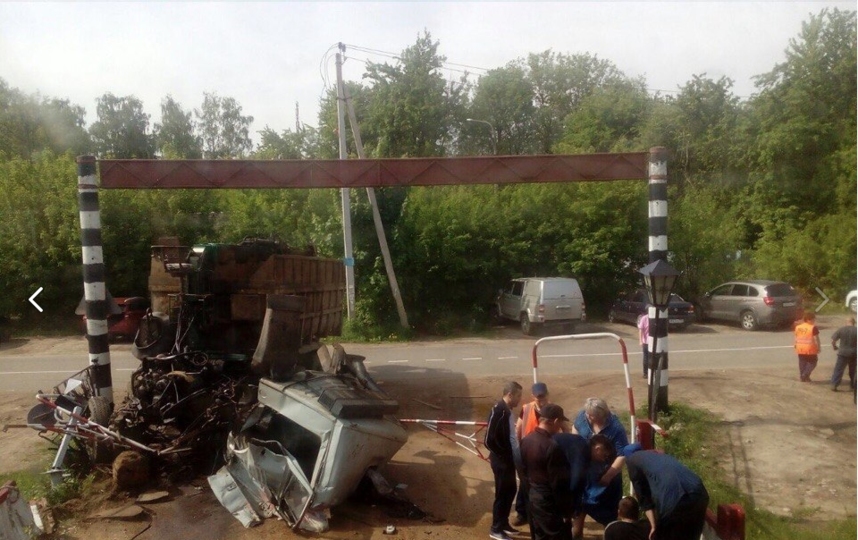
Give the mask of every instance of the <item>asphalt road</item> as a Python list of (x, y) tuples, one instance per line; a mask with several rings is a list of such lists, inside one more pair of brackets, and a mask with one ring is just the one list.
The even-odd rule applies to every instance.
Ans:
[[(501, 376), (514, 377), (525, 383), (531, 376), (531, 355), (536, 338), (526, 338), (513, 326), (497, 330), (489, 337), (387, 344), (343, 344), (347, 352), (365, 356), (368, 369), (378, 380), (389, 381), (411, 377), (442, 377), (454, 372), (469, 377)], [(669, 338), (669, 361), (671, 374), (683, 370), (732, 369), (769, 367), (776, 368), (793, 367), (796, 363), (790, 331), (769, 331), (747, 332), (738, 328), (713, 324), (693, 326), (684, 332), (671, 334)], [(0, 391), (48, 390), (58, 382), (86, 366), (86, 354), (18, 354), (12, 349), (0, 352)], [(600, 371), (621, 373), (621, 348), (616, 340), (610, 338), (542, 343), (537, 351), (540, 373), (545, 375)], [(581, 329), (587, 332), (614, 332), (626, 342), (632, 376), (639, 380), (641, 371), (641, 354), (635, 327), (608, 323)], [(127, 387), (131, 373), (139, 363), (131, 354), (127, 343), (112, 348), (114, 388)], [(834, 355), (827, 344), (833, 329), (822, 326), (823, 360)]]

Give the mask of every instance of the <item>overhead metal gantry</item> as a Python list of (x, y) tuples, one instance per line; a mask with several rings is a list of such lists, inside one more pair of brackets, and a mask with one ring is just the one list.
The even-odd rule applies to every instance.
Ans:
[(334, 188), (539, 183), (585, 182), (647, 179), (648, 152), (575, 155), (501, 156), (430, 158), (322, 160), (99, 160), (101, 189), (233, 189)]

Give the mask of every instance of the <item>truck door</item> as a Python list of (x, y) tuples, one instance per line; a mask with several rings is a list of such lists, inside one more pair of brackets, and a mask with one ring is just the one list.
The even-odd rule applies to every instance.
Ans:
[(524, 283), (521, 281), (514, 280), (509, 283), (502, 296), (501, 307), (501, 311), (503, 316), (514, 320), (518, 320), (521, 305)]

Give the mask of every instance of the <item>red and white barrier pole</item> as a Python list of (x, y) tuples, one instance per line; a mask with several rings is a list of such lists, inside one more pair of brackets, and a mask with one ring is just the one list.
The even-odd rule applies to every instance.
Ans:
[(623, 339), (614, 333), (602, 332), (598, 333), (581, 334), (558, 336), (553, 336), (542, 338), (536, 341), (532, 350), (532, 361), (533, 379), (534, 383), (538, 382), (538, 349), (541, 344), (546, 342), (597, 339), (601, 339), (606, 338), (616, 340), (620, 345), (622, 361), (628, 397), (631, 431), (631, 443), (636, 443), (636, 419), (634, 398), (628, 362), (627, 348)]

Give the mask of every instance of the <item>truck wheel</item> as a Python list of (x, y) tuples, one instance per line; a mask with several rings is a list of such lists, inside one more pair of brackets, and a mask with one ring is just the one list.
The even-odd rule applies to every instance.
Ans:
[(534, 331), (533, 325), (531, 323), (527, 315), (528, 314), (522, 314), (520, 318), (521, 329), (524, 334), (528, 336), (532, 336)]
[(752, 311), (746, 311), (741, 314), (740, 321), (742, 326), (745, 330), (752, 331), (756, 330), (758, 327), (758, 322), (756, 317)]
[[(111, 407), (110, 403), (106, 398), (99, 396), (92, 396), (87, 403), (87, 411), (89, 420), (102, 426), (107, 427), (109, 423), (111, 414)], [(112, 444), (96, 440), (88, 440), (86, 444), (87, 453), (93, 464), (108, 463), (114, 458)]]

